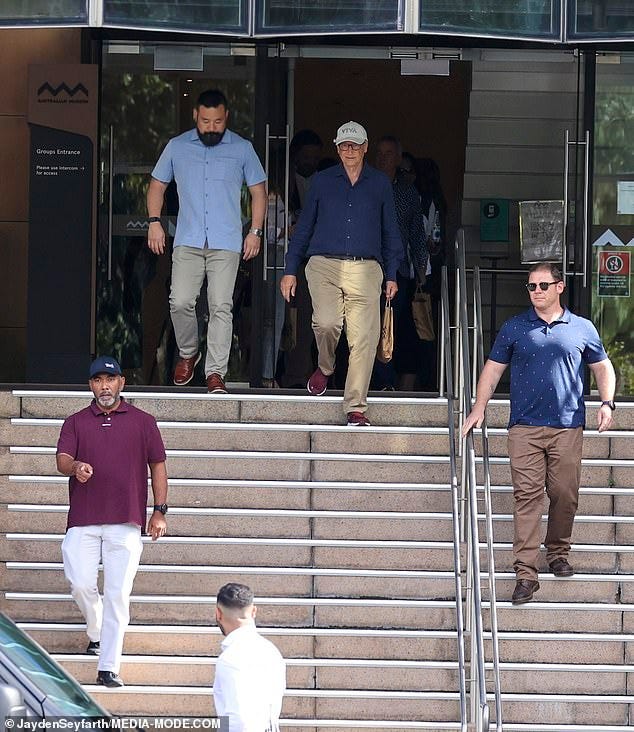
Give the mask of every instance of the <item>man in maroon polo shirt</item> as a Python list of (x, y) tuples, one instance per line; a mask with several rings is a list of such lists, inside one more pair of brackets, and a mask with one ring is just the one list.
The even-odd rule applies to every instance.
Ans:
[[(89, 640), (87, 653), (99, 656), (97, 683), (110, 687), (124, 686), (119, 674), (125, 631), (129, 622), (129, 598), (142, 551), (141, 530), (145, 527), (149, 468), (154, 499), (154, 510), (147, 524), (147, 533), (155, 540), (166, 533), (167, 479), (165, 450), (155, 419), (147, 413), (127, 403), (120, 395), (125, 383), (119, 364), (112, 357), (99, 357), (91, 364), (89, 386), (95, 397), (88, 407), (68, 417), (63, 424), (57, 446), (57, 469), (69, 477), (69, 510), (66, 533), (62, 546), (65, 575), (71, 585), (72, 594), (86, 620)], [(100, 560), (104, 571), (103, 600), (98, 592), (97, 579)]]

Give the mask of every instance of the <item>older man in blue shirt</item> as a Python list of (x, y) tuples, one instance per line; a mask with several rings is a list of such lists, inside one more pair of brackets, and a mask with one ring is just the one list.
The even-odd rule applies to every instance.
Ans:
[(340, 127), (334, 140), (341, 164), (316, 174), (292, 237), (286, 259), (285, 275), (281, 281), (281, 291), (287, 302), (294, 295), (297, 283), (296, 274), (302, 260), (309, 257), (306, 273), (313, 306), (313, 327), (318, 349), (318, 367), (308, 381), (307, 388), (311, 394), (320, 395), (326, 392), (329, 377), (334, 371), (336, 349), (344, 323), (350, 352), (343, 404), (349, 426), (365, 426), (370, 424), (366, 414), (369, 383), (380, 332), (380, 295), (384, 275), (386, 281), (385, 294), (388, 301), (397, 293), (396, 272), (404, 254), (390, 181), (386, 176), (363, 161), (368, 148), (367, 132), (360, 124), (350, 121)]
[[(160, 218), (166, 187), (174, 179), (178, 187), (179, 211), (174, 242), (170, 310), (179, 352), (179, 359), (174, 372), (174, 383), (181, 386), (190, 383), (199, 360), (198, 329), (195, 307), (202, 283), (206, 274), (209, 312), (205, 369), (208, 391), (212, 393), (226, 393), (224, 381), (228, 363), (232, 336), (232, 317), (233, 293), (241, 252), (245, 262), (259, 254), (267, 201), (264, 170), (250, 142), (226, 128), (229, 112), (226, 98), (219, 90), (209, 90), (200, 95), (193, 113), (195, 128), (169, 140), (154, 169), (147, 195), (147, 204), (149, 219), (148, 246), (156, 254), (163, 254), (165, 247), (165, 235)], [(252, 227), (243, 241), (240, 200), (243, 181), (248, 186), (252, 204)]]
[(613, 424), (615, 374), (596, 329), (589, 320), (573, 314), (559, 302), (565, 286), (560, 270), (552, 263), (541, 263), (530, 268), (527, 287), (532, 306), (528, 311), (505, 322), (499, 333), (478, 382), (476, 403), (464, 423), (463, 434), (482, 423), (486, 406), (507, 366), (511, 365), (511, 411), (509, 425), (508, 444), (514, 495), (514, 566), (517, 581), (511, 602), (516, 605), (528, 602), (539, 588), (538, 571), (541, 520), (545, 488), (550, 501), (545, 541), (547, 562), (552, 573), (559, 577), (571, 576), (574, 572), (568, 561), (573, 523), (577, 507), (580, 479), (585, 405), (583, 393), (583, 370), (586, 363), (595, 377), (602, 403), (598, 413), (598, 431), (604, 431)]

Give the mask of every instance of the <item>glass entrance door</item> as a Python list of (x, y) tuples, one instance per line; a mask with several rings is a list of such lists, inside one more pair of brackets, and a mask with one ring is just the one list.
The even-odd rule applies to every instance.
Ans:
[[(192, 110), (200, 91), (211, 88), (222, 89), (230, 101), (230, 129), (251, 140), (255, 132), (255, 51), (253, 47), (232, 47), (227, 44), (192, 48), (110, 43), (104, 47), (102, 85), (101, 162), (96, 311), (98, 353), (112, 353), (119, 359), (129, 384), (171, 384), (176, 351), (168, 304), (171, 263), (171, 245), (178, 209), (178, 199), (175, 185), (168, 187), (163, 214), (163, 225), (168, 237), (168, 251), (162, 256), (153, 255), (147, 247), (147, 216), (145, 196), (151, 172), (160, 152), (170, 138), (193, 127)], [(246, 383), (250, 381), (253, 330), (252, 285), (254, 265), (241, 263), (234, 292), (234, 327), (227, 382)], [(200, 297), (198, 303), (200, 338), (204, 349), (207, 317), (205, 297)], [(243, 219), (246, 226), (249, 218), (248, 192), (245, 188), (243, 199)], [(198, 372), (191, 386), (204, 385), (204, 373)], [(198, 65), (198, 71), (177, 69)]]
[(593, 206), (590, 233), (590, 254), (592, 269), (592, 317), (600, 332), (617, 374), (617, 394), (631, 397), (634, 393), (634, 299), (632, 292), (632, 253), (634, 249), (634, 152), (632, 144), (634, 137), (634, 53), (609, 53), (598, 56), (594, 112)]

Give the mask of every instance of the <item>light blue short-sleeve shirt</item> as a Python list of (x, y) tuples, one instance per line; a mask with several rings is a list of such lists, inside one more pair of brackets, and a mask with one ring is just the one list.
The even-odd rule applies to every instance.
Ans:
[(265, 173), (252, 145), (249, 141), (227, 129), (220, 143), (211, 147), (206, 146), (200, 141), (196, 128), (169, 140), (152, 172), (152, 177), (166, 184), (175, 180), (178, 189), (179, 209), (174, 246), (184, 245), (203, 249), (206, 241), (209, 248), (241, 252), (242, 248), (241, 191), (244, 181), (248, 187), (264, 182), (266, 178)]

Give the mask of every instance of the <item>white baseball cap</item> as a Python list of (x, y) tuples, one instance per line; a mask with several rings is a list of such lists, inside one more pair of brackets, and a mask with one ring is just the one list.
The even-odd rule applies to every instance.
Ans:
[(344, 142), (352, 142), (358, 144), (362, 144), (368, 140), (367, 132), (363, 126), (358, 123), (353, 121), (349, 121), (340, 126), (337, 131), (337, 136), (333, 141), (336, 146)]

